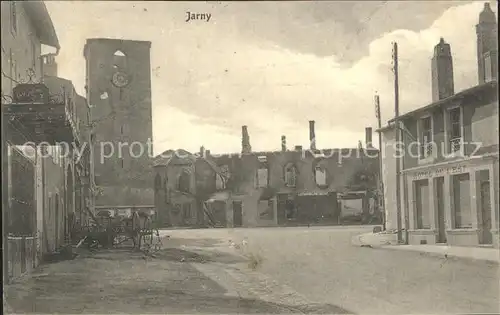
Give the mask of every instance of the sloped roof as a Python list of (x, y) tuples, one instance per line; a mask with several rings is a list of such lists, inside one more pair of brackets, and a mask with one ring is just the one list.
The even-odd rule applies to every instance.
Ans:
[(32, 23), (36, 31), (38, 37), (41, 43), (55, 48), (58, 50), (60, 49), (60, 45), (53, 23), (50, 16), (45, 4), (43, 1), (19, 1), (23, 6), (25, 11)]

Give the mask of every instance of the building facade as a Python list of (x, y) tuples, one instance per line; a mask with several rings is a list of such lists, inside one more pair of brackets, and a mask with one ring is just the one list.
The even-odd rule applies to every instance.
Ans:
[[(78, 98), (70, 81), (60, 79), (51, 81), (45, 74), (51, 67), (43, 67), (46, 59), (41, 56), (41, 45), (52, 46), (58, 52), (60, 48), (58, 40), (45, 4), (41, 1), (10, 1), (2, 3), (2, 165), (4, 244), (4, 280), (8, 281), (28, 272), (39, 264), (44, 255), (69, 242), (72, 217), (75, 217), (75, 167), (77, 163), (76, 152), (80, 152), (81, 140), (81, 131), (77, 125), (80, 118), (77, 108)], [(69, 148), (64, 153), (62, 148)]]
[(155, 204), (160, 217), (164, 214), (168, 219), (163, 221), (165, 225), (185, 226), (211, 224), (217, 226), (238, 227), (322, 224), (336, 225), (354, 217), (358, 217), (361, 224), (375, 218), (371, 223), (380, 223), (374, 201), (378, 195), (376, 191), (379, 165), (378, 150), (371, 147), (371, 129), (367, 128), (367, 148), (318, 150), (314, 146), (314, 122), (310, 122), (311, 148), (306, 150), (299, 146), (292, 150), (286, 150), (286, 139), (282, 136), (282, 151), (258, 152), (251, 151), (247, 126), (242, 126), (242, 152), (237, 154), (214, 155), (203, 148), (196, 155), (182, 150), (165, 152), (155, 160)]
[(153, 179), (151, 167), (152, 137), (152, 108), (151, 97), (150, 42), (97, 38), (87, 40), (84, 50), (84, 54), (86, 61), (86, 82), (87, 98), (92, 108), (91, 117), (93, 126), (92, 143), (94, 149), (93, 156), (93, 171), (96, 183), (99, 190), (95, 202), (97, 206), (147, 206), (153, 204), (153, 190), (151, 186)]
[[(403, 143), (399, 150), (401, 169), (401, 226), (407, 230), (407, 242), (411, 244), (428, 244), (445, 243), (453, 245), (491, 245), (498, 247), (499, 212), (498, 201), (498, 90), (496, 77), (491, 69), (497, 69), (496, 62), (488, 56), (496, 54), (496, 46), (484, 38), (486, 26), (490, 27), (491, 34), (497, 31), (490, 24), (492, 12), (489, 5), (485, 5), (477, 28), (482, 30), (478, 35), (479, 59), (478, 64), (481, 68), (478, 85), (458, 93), (453, 92), (453, 73), (451, 47), (442, 40), (435, 47), (432, 65), (433, 77), (433, 103), (401, 116), (399, 130)], [(396, 185), (396, 127), (393, 119), (387, 127), (382, 129), (383, 145), (382, 155), (388, 229), (397, 228)]]

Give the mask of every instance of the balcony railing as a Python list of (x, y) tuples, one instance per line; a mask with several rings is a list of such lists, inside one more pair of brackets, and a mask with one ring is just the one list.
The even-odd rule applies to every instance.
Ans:
[(41, 83), (30, 83), (26, 84), (19, 84), (13, 90), (13, 95), (10, 102), (6, 106), (5, 114), (11, 121), (14, 120), (28, 130), (33, 137), (35, 142), (46, 142), (53, 144), (60, 142), (78, 142), (79, 138), (76, 123), (76, 113), (73, 99), (64, 86), (60, 86), (58, 91), (50, 91), (46, 85)]
[(456, 153), (461, 151), (462, 145), (462, 138), (460, 137), (456, 138), (454, 138), (450, 139), (450, 152), (451, 154)]
[(427, 143), (421, 144), (420, 151), (420, 159), (427, 159), (432, 157), (433, 155), (433, 143), (431, 142), (429, 143)]

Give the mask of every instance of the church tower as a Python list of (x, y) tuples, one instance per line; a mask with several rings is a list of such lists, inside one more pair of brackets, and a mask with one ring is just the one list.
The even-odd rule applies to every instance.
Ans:
[(479, 22), (476, 26), (477, 42), (478, 79), (480, 84), (496, 79), (498, 70), (497, 59), (498, 46), (497, 31), (497, 20), (495, 14), (492, 10), (489, 3), (485, 3), (483, 11), (479, 14)]
[(96, 198), (96, 206), (123, 206), (146, 205), (154, 205), (152, 169), (152, 120), (150, 42), (140, 41), (96, 38), (87, 40), (84, 50), (84, 56), (86, 60), (86, 84), (87, 96), (91, 109), (93, 128), (92, 144), (94, 148), (93, 164), (95, 181), (100, 191)]

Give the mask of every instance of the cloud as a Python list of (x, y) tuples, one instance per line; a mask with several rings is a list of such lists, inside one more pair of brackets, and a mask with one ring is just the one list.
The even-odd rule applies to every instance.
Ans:
[[(340, 56), (299, 53), (259, 36), (245, 36), (237, 17), (222, 14), (230, 9), (222, 6), (214, 7), (199, 3), (195, 10), (213, 9), (213, 23), (196, 24), (184, 22), (184, 10), (193, 10), (194, 4), (165, 5), (161, 3), (148, 3), (146, 16), (149, 23), (139, 28), (141, 9), (134, 14), (121, 12), (122, 21), (109, 17), (115, 24), (105, 24), (103, 14), (96, 23), (79, 24), (60, 34), (63, 47), (59, 61), (62, 76), (83, 81), (82, 71), (74, 71), (77, 60), (69, 55), (81, 54), (85, 37), (107, 37), (152, 40), (153, 104), (155, 149), (157, 153), (170, 148), (184, 148), (195, 152), (202, 145), (216, 152), (239, 151), (241, 144), (241, 125), (248, 125), (253, 150), (279, 149), (281, 135), (286, 135), (290, 147), (296, 144), (306, 145), (308, 138), (308, 120), (316, 120), (319, 147), (356, 147), (359, 140), (364, 140), (364, 126), (376, 126), (373, 101), (375, 90), (380, 94), (383, 121), (392, 118), (394, 92), (391, 66), (392, 42), (397, 40), (399, 51), (400, 96), (402, 113), (427, 104), (431, 99), (430, 62), (434, 46), (442, 36), (451, 46), (454, 59), (455, 91), (477, 84), (474, 25), (484, 4), (477, 2), (456, 6), (447, 10), (427, 29), (416, 31), (401, 29), (382, 34), (368, 45), (368, 54), (348, 67), (339, 61)], [(108, 5), (106, 15), (114, 14)], [(125, 10), (121, 3), (114, 8)], [(147, 4), (135, 3), (140, 7)], [(325, 38), (331, 35), (325, 31)]]

